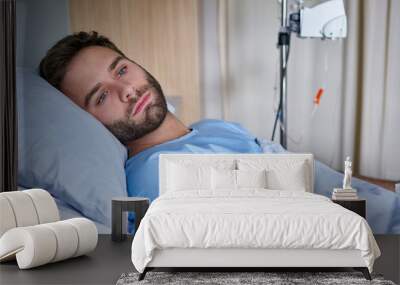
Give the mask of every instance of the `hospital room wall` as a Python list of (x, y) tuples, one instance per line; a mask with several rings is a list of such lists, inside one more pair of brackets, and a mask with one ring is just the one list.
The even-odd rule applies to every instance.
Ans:
[(46, 51), (57, 41), (62, 37), (69, 34), (69, 21), (68, 0), (34, 0), (16, 0), (17, 31), (17, 55), (16, 62), (18, 66), (33, 68), (37, 68)]
[[(274, 97), (271, 91), (274, 89), (274, 70), (276, 66), (278, 55), (275, 46), (263, 38), (275, 39), (278, 24), (268, 19), (272, 16), (275, 20), (274, 12), (270, 8), (272, 1), (250, 1), (251, 5), (247, 5), (242, 1), (237, 1), (232, 5), (233, 1), (205, 0), (202, 3), (201, 28), (201, 56), (202, 60), (201, 85), (203, 104), (203, 117), (221, 119), (238, 122), (260, 138), (269, 138), (273, 127), (267, 123), (273, 121), (273, 115)], [(239, 10), (245, 8), (241, 16)], [(257, 18), (252, 22), (248, 20)]]
[[(348, 24), (348, 37), (344, 40), (328, 40), (300, 39), (292, 34), (288, 70), (288, 150), (296, 152), (312, 152), (317, 159), (338, 170), (343, 170), (343, 162), (346, 156), (353, 157), (355, 172), (360, 175), (396, 181), (400, 181), (400, 147), (400, 134), (398, 126), (400, 115), (398, 111), (400, 83), (399, 79), (400, 18), (394, 14), (400, 7), (400, 1), (344, 0)], [(279, 79), (277, 37), (279, 26), (280, 9), (278, 1), (250, 0), (204, 0), (202, 30), (203, 55), (202, 86), (204, 101), (203, 115), (239, 122), (257, 136), (270, 139), (272, 132), (275, 111), (278, 103)], [(324, 88), (324, 94), (315, 112), (313, 100), (319, 88)], [(216, 70), (220, 73), (212, 77), (207, 74), (214, 74)], [(279, 135), (274, 140), (279, 143)]]
[(159, 80), (168, 99), (176, 108), (177, 114), (184, 123), (190, 124), (200, 119), (201, 102), (199, 88), (199, 79), (198, 0), (174, 0), (170, 1), (150, 0), (111, 0), (17, 0), (17, 65), (36, 68), (48, 49), (57, 41), (71, 32), (96, 30), (112, 39), (125, 53), (129, 57), (141, 64)]
[[(239, 122), (258, 137), (271, 139), (275, 112), (278, 104), (279, 88), (279, 52), (276, 46), (277, 31), (279, 30), (279, 5), (277, 1), (251, 0), (247, 1), (233, 0), (229, 1), (207, 0), (203, 2), (202, 41), (203, 75), (202, 87), (204, 104), (203, 113), (204, 117), (212, 117)], [(293, 36), (289, 66), (288, 123), (289, 131), (288, 143), (290, 151), (312, 152), (321, 160), (338, 169), (343, 159), (336, 147), (332, 149), (331, 145), (340, 145), (341, 136), (339, 132), (340, 124), (339, 110), (332, 113), (333, 108), (340, 109), (342, 97), (340, 88), (343, 47), (341, 41), (329, 42), (302, 41)], [(323, 99), (323, 103), (312, 119), (311, 115), (313, 106), (313, 97), (319, 87), (323, 87), (328, 90)], [(275, 135), (275, 140), (279, 142), (279, 135)], [(225, 47), (220, 45), (226, 41)]]
[(69, 0), (71, 32), (96, 30), (108, 36), (127, 56), (145, 67), (160, 83), (167, 98), (178, 110), (178, 115), (184, 123), (189, 124), (199, 120), (200, 116), (201, 104), (199, 86), (199, 51), (198, 12), (199, 0), (171, 0), (167, 1), (159, 0), (112, 0)]
[[(400, 75), (398, 62), (400, 43), (398, 30), (400, 18), (393, 16), (400, 2), (383, 1), (378, 5), (376, 1), (345, 1), (348, 18), (349, 37), (344, 41), (329, 41), (301, 40), (293, 36), (289, 62), (289, 150), (300, 152), (313, 152), (319, 160), (341, 171), (345, 155), (359, 154), (358, 161), (362, 175), (395, 180), (400, 180), (400, 154), (400, 133), (398, 129), (400, 98), (396, 90), (400, 90), (400, 81), (394, 79)], [(143, 64), (159, 78), (165, 87), (170, 100), (176, 100), (179, 109), (187, 112), (181, 116), (186, 124), (201, 118), (218, 118), (239, 122), (257, 136), (263, 138), (270, 138), (277, 101), (278, 51), (276, 47), (276, 34), (279, 23), (279, 7), (277, 1), (249, 0), (156, 1), (121, 1), (97, 0), (93, 6), (98, 7), (102, 3), (121, 3), (118, 11), (126, 13), (123, 6), (130, 2), (148, 12), (155, 10), (152, 14), (159, 21), (146, 23), (150, 28), (142, 30), (140, 24), (132, 35), (125, 27), (115, 33), (116, 26), (104, 24), (106, 32), (121, 37), (122, 33), (129, 34), (121, 38), (140, 38), (136, 46), (137, 58), (144, 57)], [(36, 67), (49, 47), (71, 31), (70, 0), (17, 0), (17, 65)], [(326, 91), (317, 112), (312, 116), (313, 98), (318, 87), (324, 87)], [(111, 21), (109, 16), (96, 13), (98, 21)], [(141, 56), (137, 49), (154, 49), (152, 53), (146, 50)], [(355, 119), (360, 107), (365, 111)], [(357, 101), (361, 95), (366, 95), (361, 103)], [(158, 6), (167, 3), (176, 3), (171, 6)], [(129, 12), (121, 18), (131, 17)], [(360, 60), (366, 62), (360, 67)], [(362, 29), (366, 35), (360, 36)], [(140, 15), (135, 19), (141, 21)]]

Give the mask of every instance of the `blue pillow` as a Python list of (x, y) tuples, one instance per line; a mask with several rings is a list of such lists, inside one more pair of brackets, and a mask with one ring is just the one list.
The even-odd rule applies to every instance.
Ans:
[(111, 198), (116, 197), (127, 196), (124, 166), (127, 156), (127, 150), (103, 125), (92, 116), (77, 106), (68, 98), (40, 77), (34, 69), (17, 68), (17, 96), (18, 118), (18, 151), (19, 155), (18, 166), (18, 184), (27, 188), (43, 188), (47, 190), (55, 197), (63, 201), (89, 218), (110, 227), (111, 207)]

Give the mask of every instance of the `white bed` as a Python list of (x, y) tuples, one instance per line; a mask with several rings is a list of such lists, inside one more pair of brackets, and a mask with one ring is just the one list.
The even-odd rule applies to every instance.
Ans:
[[(313, 156), (308, 154), (253, 154), (217, 154), (213, 155), (173, 154), (160, 155), (160, 197), (153, 202), (141, 223), (132, 243), (132, 262), (143, 278), (146, 271), (155, 267), (247, 267), (348, 267), (361, 268), (366, 278), (370, 278), (369, 274), (372, 270), (374, 261), (381, 254), (365, 219), (319, 195), (313, 194)], [(230, 170), (257, 171), (257, 169), (267, 169), (271, 174), (267, 179), (269, 186), (273, 185), (274, 190), (257, 188), (215, 189), (215, 185), (209, 186), (207, 181), (208, 177), (205, 171), (209, 167)], [(201, 169), (194, 177), (185, 169)], [(276, 190), (280, 188), (291, 187), (291, 190)]]

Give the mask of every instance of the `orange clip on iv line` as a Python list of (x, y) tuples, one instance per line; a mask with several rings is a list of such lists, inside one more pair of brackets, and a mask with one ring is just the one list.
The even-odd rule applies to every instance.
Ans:
[(319, 88), (316, 95), (314, 97), (314, 101), (313, 99), (314, 104), (313, 113), (312, 111), (312, 116), (314, 115), (316, 111), (320, 104), (321, 98), (322, 97), (324, 93), (324, 89), (323, 88)]

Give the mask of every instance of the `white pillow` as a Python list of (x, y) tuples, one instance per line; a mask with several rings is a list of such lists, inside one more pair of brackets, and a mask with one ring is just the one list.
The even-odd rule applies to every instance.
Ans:
[(214, 169), (214, 167), (211, 171), (212, 190), (224, 189), (237, 190), (243, 188), (267, 188), (267, 178), (265, 169), (259, 170), (234, 170)]
[(312, 181), (309, 178), (311, 169), (309, 169), (307, 162), (303, 160), (283, 158), (270, 159), (272, 158), (264, 159), (238, 159), (237, 161), (239, 170), (253, 171), (265, 169), (267, 174), (267, 189), (276, 190), (308, 191), (306, 189), (312, 189), (311, 185)]
[(168, 165), (167, 187), (167, 191), (181, 191), (197, 189), (210, 189), (210, 174), (211, 168), (203, 166), (191, 166), (172, 163)]
[(284, 190), (301, 191), (305, 191), (308, 189), (308, 185), (306, 171), (307, 164), (304, 162), (301, 163), (293, 164), (289, 167), (280, 169), (268, 169), (267, 174), (268, 188), (275, 190)]
[(234, 169), (236, 165), (236, 161), (231, 159), (225, 159), (221, 158), (215, 159), (202, 159), (194, 160), (188, 159), (183, 153), (182, 158), (167, 161), (164, 166), (166, 175), (164, 176), (165, 190), (168, 191), (202, 190), (211, 190), (211, 168), (220, 169)]
[(211, 173), (212, 188), (213, 190), (224, 189), (235, 190), (237, 185), (236, 180), (236, 170), (224, 169), (218, 169), (212, 168)]
[(236, 174), (237, 186), (239, 188), (267, 188), (267, 173), (266, 169), (261, 169), (263, 170), (236, 170)]

